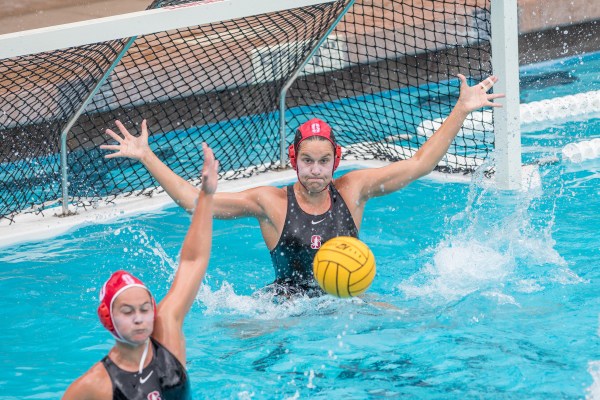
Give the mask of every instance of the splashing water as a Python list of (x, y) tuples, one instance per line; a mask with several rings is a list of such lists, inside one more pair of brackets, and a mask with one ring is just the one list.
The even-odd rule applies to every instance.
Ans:
[(593, 361), (588, 364), (588, 370), (591, 375), (593, 379), (592, 385), (586, 389), (586, 400), (600, 400), (600, 361)]
[[(464, 210), (449, 218), (445, 235), (435, 247), (426, 250), (422, 257), (429, 260), (421, 270), (398, 286), (408, 298), (429, 298), (436, 303), (445, 303), (458, 300), (475, 292), (494, 299), (499, 303), (519, 304), (505, 291), (508, 286), (518, 292), (530, 292), (542, 290), (544, 284), (550, 281), (557, 281), (563, 284), (578, 283), (583, 280), (567, 268), (566, 262), (554, 248), (555, 242), (551, 235), (554, 218), (553, 212), (546, 216), (539, 227), (531, 214), (542, 194), (536, 190), (511, 193), (501, 192), (494, 188), (484, 185), (480, 172), (475, 175), (469, 191), (467, 204)], [(532, 271), (537, 269), (536, 278), (531, 279)]]
[(322, 315), (339, 311), (340, 307), (347, 307), (351, 304), (366, 304), (361, 298), (354, 298), (350, 300), (344, 300), (329, 296), (316, 297), (298, 296), (288, 299), (283, 299), (271, 292), (265, 291), (258, 291), (249, 296), (236, 294), (233, 285), (225, 281), (220, 288), (213, 290), (209, 283), (205, 282), (199, 291), (197, 299), (207, 309), (203, 312), (207, 315), (234, 315), (250, 317), (263, 321), (310, 315)]

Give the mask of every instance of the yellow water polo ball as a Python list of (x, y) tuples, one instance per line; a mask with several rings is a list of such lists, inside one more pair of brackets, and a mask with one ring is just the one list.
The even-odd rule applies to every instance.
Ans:
[(357, 238), (352, 237), (340, 236), (331, 239), (324, 243), (316, 253), (313, 264), (314, 277), (324, 291), (334, 296), (344, 298), (356, 296), (366, 291), (372, 283), (376, 273), (375, 257), (369, 247)]

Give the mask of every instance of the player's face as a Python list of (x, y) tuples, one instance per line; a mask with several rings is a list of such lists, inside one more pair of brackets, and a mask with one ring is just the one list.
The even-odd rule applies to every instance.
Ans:
[(309, 192), (319, 192), (325, 189), (332, 180), (334, 160), (334, 153), (333, 148), (330, 142), (325, 140), (309, 140), (301, 142), (297, 159), (297, 167), (298, 177), (300, 181)]
[(138, 287), (132, 287), (123, 291), (114, 301), (112, 310), (114, 325), (123, 338), (130, 342), (134, 343), (143, 344), (153, 332), (154, 322), (154, 314), (151, 297), (146, 289)]

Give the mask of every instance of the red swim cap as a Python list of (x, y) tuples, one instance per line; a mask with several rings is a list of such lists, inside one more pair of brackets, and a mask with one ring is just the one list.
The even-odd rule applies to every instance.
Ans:
[(333, 170), (337, 169), (341, 159), (341, 146), (336, 143), (330, 126), (324, 121), (316, 117), (305, 122), (297, 129), (294, 141), (294, 143), (288, 147), (288, 155), (293, 169), (297, 168), (296, 154), (301, 142), (310, 137), (317, 136), (327, 139), (334, 147), (334, 165)]
[(154, 298), (142, 281), (125, 271), (120, 270), (113, 273), (109, 279), (104, 284), (100, 292), (100, 304), (98, 308), (98, 314), (101, 322), (106, 329), (110, 331), (116, 339), (122, 341), (124, 340), (116, 329), (113, 322), (112, 311), (112, 305), (117, 296), (127, 289), (133, 287), (140, 287), (146, 289), (149, 293), (152, 301), (152, 305), (154, 312), (154, 316), (156, 319), (156, 306)]

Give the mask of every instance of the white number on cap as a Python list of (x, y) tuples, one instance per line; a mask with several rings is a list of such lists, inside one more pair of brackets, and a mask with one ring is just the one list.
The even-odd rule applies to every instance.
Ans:
[(107, 282), (105, 282), (100, 292), (100, 300), (101, 302), (104, 298), (106, 293), (106, 286)]
[(127, 284), (130, 285), (135, 284), (135, 282), (131, 276), (127, 274), (123, 274), (122, 277), (123, 281)]
[(320, 131), (320, 124), (318, 123), (314, 123), (312, 124), (311, 125), (312, 133), (319, 133)]

